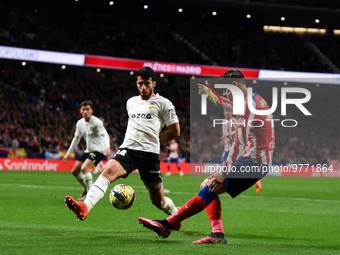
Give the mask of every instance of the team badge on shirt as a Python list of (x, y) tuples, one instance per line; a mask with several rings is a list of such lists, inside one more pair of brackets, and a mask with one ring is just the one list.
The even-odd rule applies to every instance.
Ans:
[(150, 103), (148, 106), (148, 107), (150, 110), (154, 108), (154, 103)]

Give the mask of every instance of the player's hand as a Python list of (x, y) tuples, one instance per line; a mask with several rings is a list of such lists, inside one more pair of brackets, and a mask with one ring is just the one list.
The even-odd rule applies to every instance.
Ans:
[(224, 179), (224, 177), (218, 172), (216, 172), (207, 178), (210, 182), (206, 184), (210, 185), (209, 186), (209, 190), (212, 192), (214, 192), (222, 183), (223, 185)]
[(206, 86), (204, 85), (209, 85), (208, 81), (206, 79), (205, 84), (198, 84), (198, 87), (201, 88), (200, 90), (199, 88), (199, 92), (200, 96), (202, 94), (208, 94), (203, 90), (202, 89), (204, 89), (210, 92), (211, 92), (210, 88), (209, 88)]
[(111, 149), (108, 147), (107, 146), (104, 150), (104, 154), (108, 157), (109, 157), (111, 153)]
[(209, 191), (213, 192), (219, 187), (220, 187), (221, 184), (223, 184), (224, 178), (222, 177), (218, 178), (212, 178), (209, 185)]
[(63, 162), (65, 165), (67, 161), (69, 157), (70, 156), (66, 154), (63, 158)]
[(208, 94), (206, 92), (201, 89), (205, 89), (205, 86), (203, 86), (199, 84), (198, 85), (199, 91), (199, 95), (206, 94)]

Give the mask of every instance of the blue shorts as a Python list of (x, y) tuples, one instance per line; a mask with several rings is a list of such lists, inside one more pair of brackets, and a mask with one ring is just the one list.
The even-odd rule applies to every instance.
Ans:
[(246, 157), (240, 156), (233, 167), (230, 169), (229, 173), (225, 179), (224, 178), (224, 183), (227, 191), (231, 197), (235, 197), (255, 184), (259, 180), (266, 176), (268, 172), (268, 165), (259, 164), (254, 162), (250, 159)]
[(225, 162), (225, 161), (227, 158), (229, 154), (229, 151), (224, 151), (222, 154), (221, 161), (222, 163)]
[(170, 158), (169, 157), (168, 162), (173, 163), (178, 163), (178, 158)]

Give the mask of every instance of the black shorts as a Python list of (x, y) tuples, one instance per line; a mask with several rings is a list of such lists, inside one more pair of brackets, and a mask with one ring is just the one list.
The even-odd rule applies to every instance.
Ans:
[(83, 162), (87, 159), (91, 160), (94, 164), (96, 166), (98, 165), (101, 160), (105, 157), (105, 155), (97, 151), (94, 151), (89, 153), (84, 153), (76, 160)]
[[(244, 191), (252, 186), (259, 180), (266, 176), (268, 172), (268, 166), (266, 165), (255, 163), (250, 159), (246, 157), (240, 156), (232, 168), (233, 171), (230, 172), (224, 180), (224, 183), (227, 191), (232, 198), (234, 198)], [(255, 171), (251, 172), (253, 166)]]
[(160, 165), (159, 154), (147, 152), (125, 148), (120, 148), (117, 152), (111, 159), (117, 160), (128, 173), (122, 178), (126, 178), (130, 173), (136, 169), (138, 169), (141, 179), (142, 180), (148, 181), (152, 183), (163, 183), (160, 169)]

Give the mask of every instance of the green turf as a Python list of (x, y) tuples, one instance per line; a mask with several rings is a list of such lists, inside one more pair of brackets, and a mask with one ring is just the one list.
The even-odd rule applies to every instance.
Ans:
[[(46, 172), (0, 171), (0, 254), (197, 254), (340, 254), (340, 179), (332, 178), (274, 178), (266, 177), (263, 181), (263, 190), (257, 195), (254, 187), (248, 190), (234, 200), (227, 195), (221, 196), (225, 232), (228, 240), (227, 245), (215, 244), (193, 245), (192, 241), (206, 236), (212, 230), (205, 211), (183, 222), (183, 228), (178, 232), (174, 232), (166, 239), (157, 238), (155, 233), (139, 225), (137, 220), (138, 216), (161, 219), (166, 215), (150, 203), (147, 193), (137, 174), (132, 174), (127, 178), (110, 185), (110, 190), (115, 184), (124, 183), (132, 186), (136, 193), (136, 202), (129, 210), (116, 210), (109, 202), (109, 191), (94, 208), (85, 221), (78, 221), (74, 214), (64, 206), (64, 195), (79, 196), (83, 190), (69, 172)], [(201, 179), (173, 175), (164, 178), (165, 189), (169, 190), (167, 196), (171, 197), (177, 206), (182, 205), (198, 192)]]

